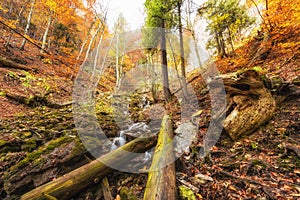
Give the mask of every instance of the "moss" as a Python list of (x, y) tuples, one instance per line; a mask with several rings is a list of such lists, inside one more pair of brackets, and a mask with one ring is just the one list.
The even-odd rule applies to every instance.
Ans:
[(179, 191), (180, 199), (185, 200), (196, 200), (196, 197), (193, 191), (190, 189), (182, 185), (183, 186), (179, 186)]
[(7, 143), (8, 142), (4, 140), (0, 140), (0, 147), (5, 146)]
[(28, 131), (29, 132), (23, 132), (22, 135), (24, 138), (28, 138), (32, 136), (32, 133)]
[(42, 160), (38, 158), (43, 154), (46, 154), (50, 152), (60, 145), (69, 141), (73, 139), (69, 137), (62, 137), (60, 138), (59, 138), (50, 142), (44, 146), (39, 148), (39, 149), (30, 153), (22, 160), (10, 169), (12, 171), (17, 170), (24, 167), (33, 161), (35, 165), (36, 164), (40, 162)]
[(0, 96), (5, 97), (6, 95), (7, 94), (3, 91), (0, 91)]
[(74, 157), (82, 155), (85, 150), (86, 152), (86, 149), (80, 139), (78, 137), (76, 138), (75, 139), (75, 145), (71, 153), (71, 157)]
[(22, 148), (24, 151), (31, 152), (37, 148), (37, 144), (35, 139), (31, 139), (27, 141), (26, 142), (23, 146), (22, 144)]
[(133, 189), (126, 188), (128, 187), (123, 187), (120, 192), (121, 199), (124, 200), (122, 199), (127, 200), (137, 200), (137, 198), (134, 194), (132, 190)]
[(113, 114), (113, 109), (109, 103), (102, 101), (97, 101), (95, 107), (96, 113), (99, 115), (106, 115)]
[(260, 166), (264, 169), (266, 169), (267, 165), (266, 167), (266, 164), (259, 160), (253, 160), (252, 162), (254, 166)]

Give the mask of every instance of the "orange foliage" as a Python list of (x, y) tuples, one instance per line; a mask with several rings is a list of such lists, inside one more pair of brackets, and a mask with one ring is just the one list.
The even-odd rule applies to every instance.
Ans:
[(288, 64), (292, 59), (296, 59), (300, 49), (300, 0), (267, 0), (268, 4), (268, 10), (265, 10), (263, 15), (264, 19), (264, 23), (262, 25), (262, 31), (258, 31), (257, 35), (251, 39), (248, 43), (237, 49), (236, 49), (235, 53), (228, 57), (223, 59), (217, 59), (217, 65), (221, 72), (225, 73), (247, 68), (251, 68), (257, 66), (264, 68), (267, 71), (278, 71), (278, 74), (282, 72), (281, 68)]
[(270, 30), (272, 35), (273, 34), (279, 34), (281, 35), (289, 33), (289, 32), (299, 28), (300, 24), (300, 1), (298, 0), (269, 0), (268, 10), (265, 13), (265, 22), (264, 26), (269, 27), (268, 30)]

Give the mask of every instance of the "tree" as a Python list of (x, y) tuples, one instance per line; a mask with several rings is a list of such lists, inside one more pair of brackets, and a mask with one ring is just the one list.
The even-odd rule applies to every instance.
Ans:
[(184, 44), (183, 37), (183, 33), (182, 29), (183, 29), (181, 17), (181, 12), (182, 0), (180, 0), (177, 2), (178, 20), (179, 33), (180, 43), (180, 54), (181, 66), (181, 70), (182, 86), (185, 99), (187, 99), (188, 95), (187, 85), (186, 81), (186, 77), (185, 60)]
[[(31, 22), (32, 15), (34, 10), (35, 0), (32, 0), (30, 10), (28, 15), (27, 22), (25, 29), (24, 35), (26, 36), (28, 34)], [(21, 50), (25, 50), (24, 49), (26, 43), (26, 39), (24, 38), (20, 48)]]
[(198, 14), (203, 15), (207, 19), (208, 23), (207, 29), (209, 30), (212, 37), (209, 41), (207, 46), (211, 48), (217, 47), (218, 55), (221, 57), (227, 56), (227, 46), (230, 45), (232, 51), (234, 51), (234, 47), (233, 43), (235, 36), (238, 32), (254, 23), (254, 18), (248, 17), (245, 6), (241, 6), (237, 0), (210, 0), (204, 4), (198, 9)]
[(119, 88), (121, 83), (122, 74), (123, 72), (122, 67), (124, 60), (125, 42), (124, 34), (125, 34), (127, 27), (126, 29), (127, 24), (126, 20), (122, 14), (119, 14), (119, 16), (115, 25), (114, 32), (115, 32), (114, 34), (116, 39), (115, 48), (116, 66), (116, 88)]
[(165, 29), (169, 26), (166, 26), (167, 22), (171, 22), (171, 16), (172, 18), (171, 12), (174, 8), (175, 2), (171, 0), (146, 0), (145, 5), (147, 17), (146, 18), (146, 28), (150, 28), (152, 30), (145, 33), (145, 37), (150, 37), (146, 39), (148, 43), (147, 47), (152, 47), (148, 50), (154, 49), (158, 44), (160, 38), (160, 46), (162, 74), (162, 80), (163, 92), (165, 100), (166, 101), (170, 100), (171, 94), (169, 87), (168, 68), (166, 45), (166, 33)]

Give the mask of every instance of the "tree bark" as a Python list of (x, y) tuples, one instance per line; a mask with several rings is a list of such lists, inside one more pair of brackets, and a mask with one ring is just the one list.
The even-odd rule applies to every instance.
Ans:
[(113, 166), (121, 166), (125, 163), (134, 158), (135, 154), (127, 154), (126, 156), (126, 151), (137, 153), (145, 152), (147, 150), (151, 148), (156, 144), (156, 140), (153, 138), (138, 138), (121, 147), (89, 163), (69, 173), (41, 186), (21, 196), (21, 200), (25, 200), (29, 199), (33, 200), (48, 199), (50, 198), (63, 200), (68, 199), (86, 188), (91, 185), (99, 182), (99, 180), (105, 177), (114, 170), (106, 165)]
[(84, 62), (86, 61), (88, 57), (93, 44), (96, 37), (100, 31), (103, 25), (102, 24), (100, 20), (99, 19), (99, 24), (96, 31), (95, 32), (92, 36), (87, 49), (86, 52), (85, 59), (84, 57)]
[(158, 142), (155, 151), (151, 166), (149, 170), (148, 179), (143, 199), (146, 200), (164, 200), (168, 199), (173, 200), (177, 199), (176, 183), (175, 170), (175, 160), (173, 148), (173, 136), (174, 138), (173, 132), (172, 123), (168, 115), (165, 115), (162, 122), (162, 126), (158, 138)]
[(182, 1), (179, 1), (177, 4), (178, 13), (179, 23), (179, 31), (180, 47), (180, 51), (181, 69), (181, 75), (184, 98), (187, 100), (188, 96), (188, 92), (187, 88), (186, 77), (185, 58), (184, 48), (183, 35), (182, 27), (181, 14), (181, 9)]
[(83, 52), (85, 46), (88, 41), (89, 35), (90, 35), (93, 28), (95, 24), (97, 18), (95, 18), (95, 19), (91, 24), (87, 34), (81, 46), (80, 50), (76, 59), (76, 60), (80, 60), (79, 59)]
[[(24, 34), (26, 37), (29, 31), (31, 20), (34, 9), (35, 0), (32, 0), (32, 2), (31, 6), (27, 20), (27, 23), (25, 29)], [(20, 47), (21, 50), (25, 50), (24, 49), (26, 43), (26, 39), (24, 38), (22, 43)]]
[(163, 90), (164, 98), (166, 102), (170, 100), (171, 94), (169, 86), (168, 71), (168, 69), (167, 64), (168, 66), (167, 59), (166, 42), (165, 24), (165, 22), (166, 21), (162, 20), (161, 35), (161, 62), (162, 70)]
[(48, 21), (46, 29), (44, 33), (42, 42), (41, 53), (43, 53), (45, 49), (47, 41), (48, 34), (51, 26), (52, 20), (52, 18), (51, 13), (49, 17), (48, 16)]

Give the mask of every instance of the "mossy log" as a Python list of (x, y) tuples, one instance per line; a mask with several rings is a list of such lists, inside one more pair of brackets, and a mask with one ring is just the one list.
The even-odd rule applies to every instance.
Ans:
[(60, 103), (51, 102), (48, 97), (48, 96), (50, 93), (48, 92), (44, 94), (28, 95), (24, 94), (20, 94), (9, 91), (3, 91), (6, 97), (7, 98), (17, 102), (20, 103), (27, 105), (31, 107), (36, 107), (42, 105), (46, 106), (50, 108), (55, 108), (57, 109), (65, 107), (72, 105), (73, 102), (71, 101)]
[(144, 195), (144, 200), (163, 200), (168, 199), (172, 200), (177, 199), (176, 183), (175, 170), (175, 160), (173, 148), (173, 132), (172, 123), (168, 115), (165, 115), (162, 122), (162, 126), (160, 132), (158, 136), (158, 142), (154, 154), (151, 166), (149, 170), (148, 179)]
[[(223, 82), (226, 92), (227, 106), (226, 113), (226, 117), (223, 122), (223, 126), (224, 130), (228, 133), (232, 140), (236, 140), (243, 136), (251, 134), (253, 132), (263, 124), (267, 122), (273, 115), (276, 109), (276, 102), (271, 94), (264, 85), (263, 79), (259, 73), (253, 70), (249, 70), (241, 73), (228, 74), (218, 77), (222, 78)], [(220, 87), (220, 81), (216, 81), (217, 85), (214, 85), (214, 80), (210, 85), (213, 91)]]
[(115, 150), (81, 167), (50, 182), (40, 186), (22, 196), (21, 199), (26, 200), (39, 200), (52, 198), (61, 200), (70, 198), (86, 188), (91, 185), (97, 183), (103, 178), (114, 170), (108, 166), (112, 166), (121, 167), (125, 163), (129, 161), (134, 158), (135, 154), (126, 154), (125, 151), (136, 153), (141, 153), (153, 147), (156, 143), (156, 138), (138, 138)]

